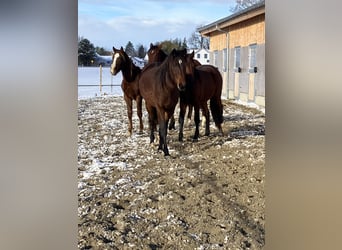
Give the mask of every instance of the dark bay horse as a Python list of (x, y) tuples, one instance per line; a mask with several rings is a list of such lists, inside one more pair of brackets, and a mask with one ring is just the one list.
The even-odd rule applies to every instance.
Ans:
[(142, 114), (142, 97), (140, 94), (138, 84), (139, 76), (140, 78), (141, 69), (133, 64), (133, 63), (126, 53), (124, 51), (122, 46), (119, 50), (113, 47), (113, 51), (112, 62), (110, 70), (112, 75), (116, 75), (121, 70), (123, 78), (121, 85), (124, 95), (124, 99), (126, 103), (127, 109), (128, 121), (129, 119), (128, 128), (128, 132), (131, 137), (132, 133), (132, 110), (133, 100), (135, 100), (137, 104), (137, 114), (139, 118), (140, 123), (140, 127), (139, 132), (141, 133), (143, 129)]
[(148, 63), (161, 62), (162, 62), (166, 59), (167, 55), (161, 48), (162, 46), (161, 44), (157, 45), (152, 45), (154, 44), (150, 43), (150, 47), (148, 51), (147, 50), (148, 58)]
[[(167, 56), (167, 54), (162, 50), (162, 46), (161, 44), (157, 45), (153, 45), (153, 43), (150, 43), (150, 47), (148, 51), (147, 50), (148, 58), (148, 63), (150, 63), (163, 62)], [(169, 129), (175, 129), (175, 119), (173, 115), (170, 119)], [(190, 104), (188, 107), (188, 115), (187, 117), (189, 121), (191, 120), (192, 112), (192, 107)], [(197, 60), (193, 59), (194, 63), (194, 66), (198, 66), (202, 64)]]
[(199, 124), (200, 120), (199, 115), (199, 109), (201, 109), (206, 119), (205, 135), (210, 135), (210, 130), (209, 126), (210, 121), (209, 110), (208, 111), (207, 101), (210, 100), (210, 108), (212, 116), (216, 126), (219, 130), (220, 134), (223, 135), (223, 133), (221, 125), (223, 121), (223, 108), (221, 100), (222, 86), (222, 77), (219, 71), (213, 65), (205, 65), (195, 66), (193, 59), (194, 53), (186, 55), (186, 70), (187, 86), (185, 91), (180, 93), (180, 115), (179, 120), (180, 124), (179, 137), (179, 141), (183, 141), (183, 131), (185, 110), (187, 105), (193, 105), (195, 112), (195, 124), (196, 128), (193, 140), (198, 140), (199, 134)]
[(156, 63), (148, 64), (143, 70), (140, 76), (139, 83), (139, 89), (141, 94), (145, 101), (146, 108), (149, 115), (150, 139), (150, 143), (153, 143), (155, 138), (154, 133), (158, 120), (159, 128), (159, 145), (158, 150), (163, 150), (165, 156), (169, 155), (169, 151), (167, 145), (167, 128), (169, 120), (173, 114), (179, 98), (179, 92), (184, 90), (186, 86), (186, 70), (185, 66), (186, 56), (186, 49), (182, 50), (176, 50), (174, 49), (162, 63)]

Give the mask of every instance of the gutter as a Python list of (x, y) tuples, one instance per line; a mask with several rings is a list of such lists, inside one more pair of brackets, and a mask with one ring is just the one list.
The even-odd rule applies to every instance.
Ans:
[(225, 33), (226, 35), (226, 51), (227, 49), (226, 54), (227, 66), (226, 70), (227, 74), (227, 99), (229, 99), (229, 31), (225, 31), (220, 28), (219, 27), (217, 23), (215, 27), (216, 29), (216, 30), (222, 33)]

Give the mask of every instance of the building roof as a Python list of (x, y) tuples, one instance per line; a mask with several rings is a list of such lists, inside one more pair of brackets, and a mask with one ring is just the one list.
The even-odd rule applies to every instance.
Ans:
[(193, 50), (195, 54), (200, 52), (203, 51), (207, 52), (207, 53), (211, 52), (207, 49), (203, 48), (197, 49), (199, 48), (191, 48), (193, 49), (189, 49), (188, 48), (187, 53), (192, 53)]
[(244, 9), (224, 18), (218, 20), (214, 22), (204, 26), (197, 29), (202, 35), (209, 34), (214, 31), (215, 31), (219, 28), (220, 29), (226, 28), (236, 23), (240, 22), (258, 15), (266, 13), (265, 12), (265, 1), (263, 0), (251, 6)]

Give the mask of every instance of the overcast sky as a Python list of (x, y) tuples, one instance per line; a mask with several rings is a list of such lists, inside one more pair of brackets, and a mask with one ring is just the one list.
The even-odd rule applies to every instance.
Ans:
[(78, 0), (78, 35), (88, 39), (96, 46), (103, 47), (111, 50), (113, 46), (118, 47), (122, 46), (125, 47), (128, 41), (132, 42), (134, 46), (141, 44), (148, 47), (150, 43), (171, 39), (179, 38), (183, 40), (184, 37), (189, 38), (199, 25), (205, 25), (227, 16), (231, 14), (230, 7), (235, 6), (235, 0), (168, 0), (164, 1), (152, 0)]

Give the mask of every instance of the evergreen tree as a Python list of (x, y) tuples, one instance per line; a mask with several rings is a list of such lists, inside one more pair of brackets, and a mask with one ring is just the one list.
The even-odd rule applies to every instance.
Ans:
[(184, 48), (189, 48), (187, 46), (187, 42), (185, 37), (184, 36), (183, 42), (181, 47)]
[(135, 50), (134, 47), (131, 41), (129, 41), (126, 46), (125, 49), (126, 54), (129, 56), (135, 56), (136, 52), (135, 54)]
[(139, 44), (141, 45), (138, 45), (137, 50), (137, 56), (140, 58), (144, 58), (146, 54), (146, 51), (143, 45)]
[(95, 48), (93, 44), (87, 39), (85, 38), (80, 38), (78, 44), (78, 65), (88, 66), (92, 65), (95, 59)]
[(107, 50), (102, 47), (98, 47), (98, 46), (95, 48), (97, 53), (100, 55), (104, 56), (108, 56), (111, 55), (112, 52)]

